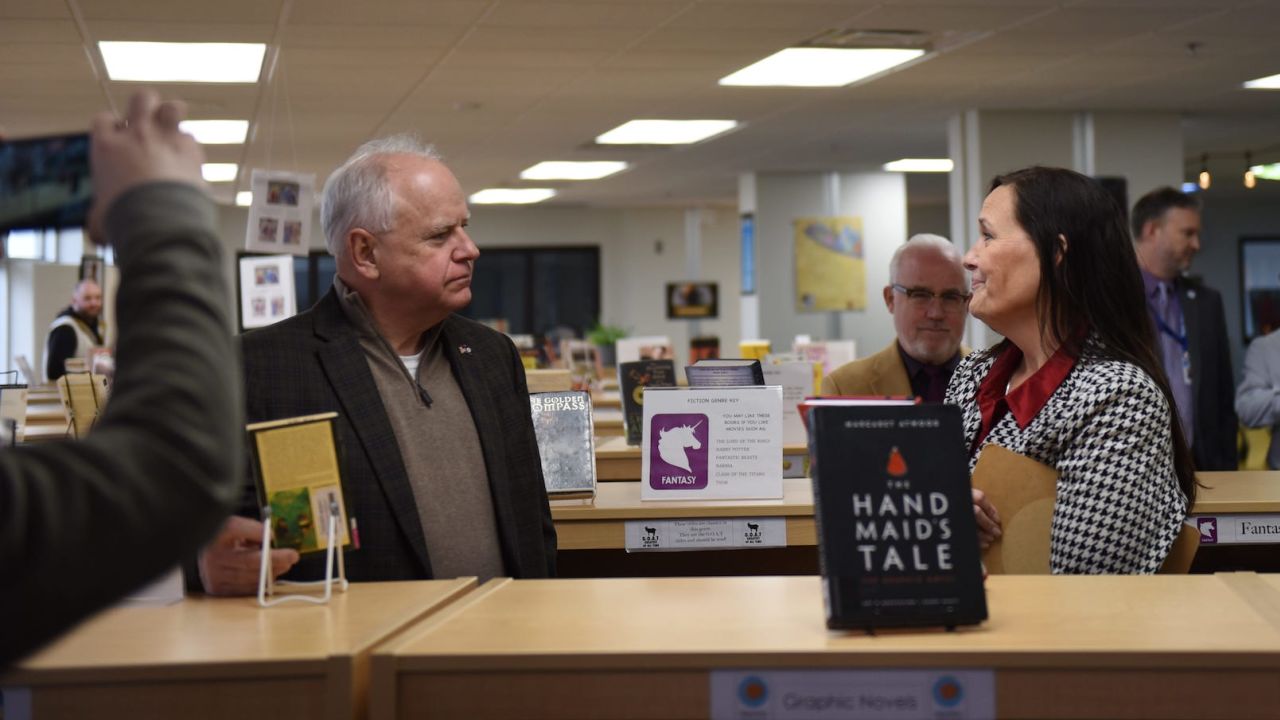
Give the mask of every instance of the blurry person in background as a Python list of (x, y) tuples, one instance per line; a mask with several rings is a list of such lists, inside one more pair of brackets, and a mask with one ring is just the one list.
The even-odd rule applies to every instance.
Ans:
[(1183, 431), (1198, 470), (1223, 471), (1238, 469), (1237, 439), (1238, 423), (1232, 400), (1235, 387), (1221, 294), (1185, 276), (1200, 248), (1200, 205), (1196, 198), (1166, 186), (1140, 197), (1132, 211), (1132, 227), (1134, 244), (1144, 283), (1145, 304), (1156, 330), (1157, 349), (1173, 394)]
[(822, 380), (821, 395), (866, 396), (917, 396), (928, 402), (941, 402), (952, 375), (966, 349), (961, 346), (969, 299), (968, 282), (959, 251), (948, 239), (936, 235), (920, 234), (912, 237), (895, 251), (890, 262), (889, 283), (883, 290), (884, 303), (893, 317), (897, 339), (887, 347), (874, 355), (842, 365)]
[(70, 358), (84, 359), (87, 369), (94, 350), (104, 348), (105, 324), (101, 319), (103, 303), (103, 292), (97, 281), (87, 278), (79, 281), (75, 286), (70, 305), (61, 311), (50, 326), (45, 352), (45, 364), (46, 380), (52, 382), (64, 375), (66, 361)]

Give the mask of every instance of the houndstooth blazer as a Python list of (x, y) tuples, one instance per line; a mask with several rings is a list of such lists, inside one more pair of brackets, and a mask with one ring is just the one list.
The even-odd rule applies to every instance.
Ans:
[[(1188, 508), (1174, 472), (1169, 406), (1155, 382), (1139, 368), (1127, 362), (1102, 358), (1100, 341), (1090, 337), (1081, 357), (1035, 418), (1022, 430), (1010, 411), (996, 423), (982, 445), (996, 444), (1055, 468), (1059, 474), (1051, 532), (1051, 572), (1056, 574), (1155, 573), (1160, 567), (1178, 533)], [(962, 407), (966, 447), (971, 447), (982, 423), (976, 394), (999, 354), (999, 346), (969, 355), (956, 367), (945, 401)], [(971, 472), (981, 452), (981, 447), (970, 460)]]

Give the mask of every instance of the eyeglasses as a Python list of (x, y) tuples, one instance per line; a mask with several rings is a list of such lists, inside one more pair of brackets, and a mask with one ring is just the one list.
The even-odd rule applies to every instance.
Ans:
[(965, 309), (972, 295), (951, 290), (940, 293), (935, 293), (927, 289), (918, 287), (908, 288), (899, 284), (891, 284), (892, 289), (905, 295), (913, 308), (920, 309), (927, 309), (935, 298), (939, 299), (944, 312), (957, 313)]

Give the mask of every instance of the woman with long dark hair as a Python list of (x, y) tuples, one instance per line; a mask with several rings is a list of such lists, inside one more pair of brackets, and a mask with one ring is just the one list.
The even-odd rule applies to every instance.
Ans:
[[(972, 277), (971, 313), (1007, 339), (991, 348), (969, 355), (955, 371), (946, 401), (962, 406), (972, 468), (985, 445), (996, 444), (1054, 467), (1059, 473), (1051, 537), (1050, 570), (1055, 573), (1144, 573), (1158, 570), (1177, 536), (1196, 489), (1193, 465), (1154, 344), (1135, 253), (1119, 206), (1096, 181), (1067, 169), (1032, 167), (995, 178), (979, 217), (981, 236), (964, 258)], [(984, 542), (998, 534), (998, 510), (981, 498), (974, 503)]]

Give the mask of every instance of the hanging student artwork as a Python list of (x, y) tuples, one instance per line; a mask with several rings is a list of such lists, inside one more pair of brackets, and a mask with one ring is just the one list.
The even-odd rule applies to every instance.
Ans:
[(309, 240), (314, 201), (314, 175), (254, 169), (251, 178), (252, 197), (246, 231), (246, 250), (264, 253), (286, 253), (306, 256), (309, 252)]

